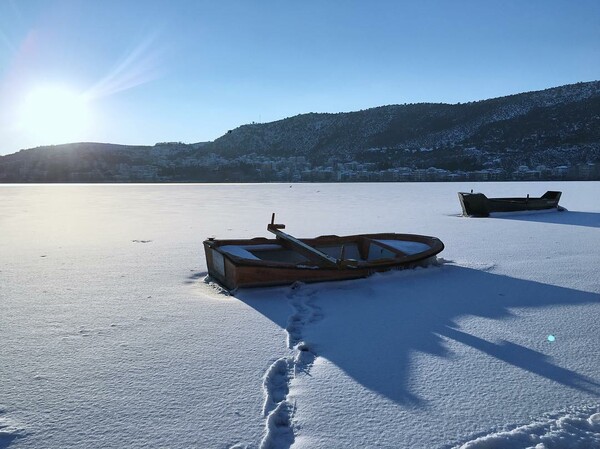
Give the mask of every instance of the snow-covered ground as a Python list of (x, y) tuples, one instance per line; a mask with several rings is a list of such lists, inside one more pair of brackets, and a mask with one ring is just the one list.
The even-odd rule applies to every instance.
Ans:
[[(359, 448), (600, 448), (600, 183), (557, 183), (181, 185), (0, 185), (0, 448)], [(296, 236), (382, 232), (418, 233), (437, 236), (446, 244), (438, 267), (380, 274), (364, 280), (241, 290), (229, 297), (203, 281), (207, 271), (201, 241), (210, 235), (220, 238), (264, 236), (271, 212)], [(561, 203), (569, 212), (542, 212), (481, 219), (461, 217), (456, 191), (474, 189), (492, 196), (542, 195), (546, 190), (563, 190)]]

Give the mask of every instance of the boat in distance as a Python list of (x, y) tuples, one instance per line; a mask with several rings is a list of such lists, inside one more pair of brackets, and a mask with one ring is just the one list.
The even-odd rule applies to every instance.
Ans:
[(286, 225), (274, 224), (274, 213), (271, 222), (266, 228), (276, 235), (275, 239), (259, 238), (232, 240), (221, 240), (210, 238), (203, 242), (208, 269), (209, 276), (230, 291), (243, 287), (255, 287), (291, 284), (295, 282), (313, 282), (354, 279), (366, 277), (376, 272), (415, 267), (433, 258), (445, 248), (439, 238), (420, 235), (389, 233), (350, 235), (346, 236), (328, 235), (306, 239), (298, 239), (280, 230)]
[(565, 210), (558, 205), (562, 192), (558, 191), (548, 191), (539, 198), (530, 197), (529, 194), (525, 197), (491, 198), (486, 197), (483, 193), (469, 193), (459, 192), (458, 195), (464, 216), (487, 217), (494, 212), (513, 212), (552, 209)]

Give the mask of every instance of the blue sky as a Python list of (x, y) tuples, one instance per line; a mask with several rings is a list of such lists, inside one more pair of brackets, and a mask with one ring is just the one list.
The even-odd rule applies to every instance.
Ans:
[(0, 155), (40, 145), (84, 141), (150, 145), (160, 141), (197, 142), (211, 140), (244, 123), (273, 121), (307, 112), (344, 112), (383, 105), (417, 102), (466, 102), (600, 78), (600, 0), (410, 1), (322, 1), (144, 0), (0, 0)]

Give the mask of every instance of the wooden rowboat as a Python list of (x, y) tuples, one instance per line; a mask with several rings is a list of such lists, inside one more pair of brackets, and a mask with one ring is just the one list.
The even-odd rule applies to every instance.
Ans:
[(541, 198), (535, 198), (528, 195), (525, 197), (503, 198), (489, 198), (481, 193), (469, 193), (459, 192), (458, 194), (464, 216), (487, 217), (494, 212), (512, 212), (536, 210), (554, 209), (563, 210), (558, 204), (561, 196), (561, 191), (547, 191)]
[(206, 256), (209, 276), (231, 291), (240, 287), (252, 287), (290, 284), (296, 282), (314, 282), (362, 278), (376, 272), (407, 268), (422, 264), (442, 251), (445, 246), (438, 238), (419, 235), (388, 233), (341, 236), (330, 235), (309, 239), (298, 239), (282, 231), (286, 225), (274, 224), (274, 213), (271, 222), (266, 228), (275, 235), (276, 239), (257, 238), (241, 240), (218, 240), (210, 238), (203, 242)]

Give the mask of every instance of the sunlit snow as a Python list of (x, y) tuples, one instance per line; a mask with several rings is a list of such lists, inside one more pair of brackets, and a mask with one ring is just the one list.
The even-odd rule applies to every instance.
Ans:
[[(329, 184), (210, 185), (0, 185), (0, 448), (29, 448), (369, 448), (509, 449), (600, 448), (600, 201), (600, 182), (548, 182), (540, 183)], [(247, 238), (264, 235), (272, 212), (296, 237), (386, 232), (415, 233), (439, 237), (446, 245), (435, 266), (380, 274), (362, 280), (238, 290), (233, 296), (208, 281), (202, 243), (205, 238)], [(539, 196), (547, 190), (561, 190), (565, 212), (510, 214), (478, 219), (461, 217), (457, 192), (472, 189), (490, 196)]]

